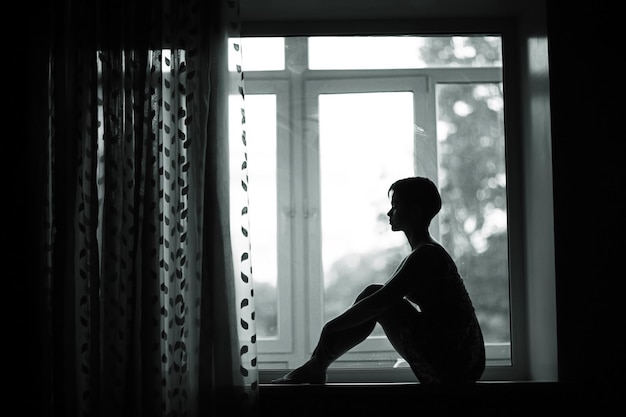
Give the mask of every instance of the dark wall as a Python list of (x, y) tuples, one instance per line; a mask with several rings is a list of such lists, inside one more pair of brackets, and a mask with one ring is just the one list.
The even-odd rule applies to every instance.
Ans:
[(603, 1), (580, 3), (565, 3), (552, 0), (547, 2), (553, 150), (557, 296), (557, 318), (559, 351), (559, 379), (565, 381), (577, 381), (592, 384), (604, 393), (620, 376), (624, 348), (617, 339), (625, 326), (617, 321), (623, 316), (624, 293), (619, 288), (620, 281), (624, 279), (623, 250), (625, 237), (622, 228), (624, 213), (623, 195), (624, 159), (623, 143), (626, 136), (620, 123), (624, 118), (620, 84), (624, 74), (618, 74), (621, 51), (615, 22), (619, 15), (615, 6)]
[(41, 217), (42, 177), (45, 171), (39, 156), (40, 148), (45, 145), (48, 130), (47, 91), (47, 44), (49, 40), (49, 16), (52, 1), (24, 2), (11, 11), (11, 19), (18, 17), (20, 22), (17, 26), (13, 26), (7, 40), (16, 42), (9, 64), (10, 77), (7, 84), (12, 86), (14, 94), (8, 103), (16, 115), (7, 119), (15, 133), (4, 138), (3, 156), (9, 171), (8, 180), (4, 189), (3, 214), (7, 228), (3, 229), (5, 243), (6, 261), (2, 274), (9, 286), (9, 291), (5, 291), (5, 299), (8, 304), (3, 322), (8, 324), (7, 339), (5, 345), (9, 389), (12, 402), (19, 410), (17, 414), (39, 416), (49, 409), (42, 394), (46, 386), (42, 370), (48, 365), (43, 359), (47, 347), (43, 345), (43, 331), (40, 316), (44, 295), (39, 284), (41, 269), (40, 221)]

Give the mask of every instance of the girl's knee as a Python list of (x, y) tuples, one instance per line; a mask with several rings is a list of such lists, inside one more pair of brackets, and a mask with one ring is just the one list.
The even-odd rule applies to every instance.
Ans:
[(372, 294), (378, 290), (384, 285), (381, 284), (369, 284), (358, 296), (355, 302), (357, 302), (366, 297)]

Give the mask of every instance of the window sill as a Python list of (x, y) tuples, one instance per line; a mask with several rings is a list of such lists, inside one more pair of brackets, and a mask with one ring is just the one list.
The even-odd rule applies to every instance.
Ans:
[[(398, 383), (403, 384), (419, 383), (412, 371), (408, 367), (390, 368), (374, 368), (370, 369), (358, 368), (331, 368), (328, 371), (327, 380), (329, 383), (350, 384), (393, 384)], [(510, 381), (526, 381), (528, 380), (523, 371), (513, 366), (496, 366), (488, 364), (480, 382)], [(259, 373), (259, 380), (261, 384), (268, 384), (273, 380), (281, 377), (290, 370), (287, 369), (261, 369)]]
[(284, 416), (304, 415), (311, 416), (344, 416), (348, 415), (373, 416), (404, 414), (409, 408), (417, 413), (421, 411), (436, 411), (438, 415), (449, 415), (453, 414), (489, 416), (546, 415), (546, 411), (562, 414), (579, 412), (586, 407), (592, 407), (595, 414), (602, 405), (593, 401), (593, 392), (584, 390), (579, 384), (556, 382), (526, 381), (522, 382), (492, 381), (480, 381), (475, 384), (463, 386), (441, 386), (423, 385), (416, 382), (390, 383), (329, 383), (322, 385), (285, 385), (259, 384), (261, 415)]

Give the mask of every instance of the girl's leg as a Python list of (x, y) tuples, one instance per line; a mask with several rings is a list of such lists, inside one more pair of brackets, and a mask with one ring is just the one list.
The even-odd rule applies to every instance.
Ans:
[(428, 330), (429, 326), (424, 322), (419, 311), (405, 300), (395, 308), (382, 315), (378, 319), (389, 340), (396, 350), (407, 362), (415, 375), (421, 383), (466, 382), (476, 381), (481, 375), (484, 369), (484, 343), (477, 323), (475, 328), (470, 327), (466, 330), (468, 334), (477, 334), (473, 344), (468, 344), (462, 349), (457, 343), (462, 343), (465, 338), (460, 335), (456, 345), (452, 339), (445, 343), (439, 333)]
[(412, 357), (411, 352), (407, 352), (407, 340), (414, 337), (421, 332), (420, 325), (421, 319), (420, 314), (415, 307), (404, 299), (398, 306), (380, 316), (378, 320), (392, 346), (406, 361), (410, 363), (408, 355)]
[(378, 320), (392, 346), (409, 365), (414, 374), (421, 383), (430, 383), (439, 380), (441, 371), (436, 368), (430, 358), (425, 355), (425, 351), (432, 351), (435, 341), (426, 329), (425, 324), (418, 310), (407, 300), (403, 300), (398, 306), (378, 318)]
[[(315, 359), (319, 367), (325, 371), (332, 362), (363, 341), (372, 333), (376, 324), (376, 320), (372, 320), (349, 330), (331, 334), (327, 329), (327, 325), (323, 328), (317, 345), (312, 355)], [(377, 284), (371, 284), (362, 291), (355, 300), (355, 303), (377, 291), (383, 285)]]
[[(272, 381), (274, 383), (323, 383), (326, 379), (326, 371), (328, 367), (335, 360), (355, 346), (365, 340), (375, 327), (377, 321), (373, 320), (352, 329), (338, 333), (329, 333), (327, 326), (323, 328), (317, 345), (310, 359), (303, 365), (279, 379)], [(355, 302), (371, 294), (382, 286), (378, 284), (372, 284), (360, 293)]]

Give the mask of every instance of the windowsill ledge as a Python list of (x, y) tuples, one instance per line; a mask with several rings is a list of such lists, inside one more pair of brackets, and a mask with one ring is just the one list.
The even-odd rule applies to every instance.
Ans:
[(423, 385), (416, 382), (390, 383), (329, 383), (322, 385), (292, 385), (260, 384), (260, 402), (263, 416), (270, 415), (275, 417), (301, 415), (339, 416), (356, 415), (360, 417), (368, 415), (376, 416), (391, 415), (405, 411), (409, 408), (417, 413), (424, 410), (437, 412), (439, 416), (459, 413), (463, 415), (497, 416), (504, 415), (546, 415), (545, 412), (577, 412), (590, 406), (594, 412), (603, 406), (595, 401), (595, 392), (587, 390), (579, 384), (573, 383), (530, 381), (480, 381), (475, 384), (461, 386), (431, 385)]

